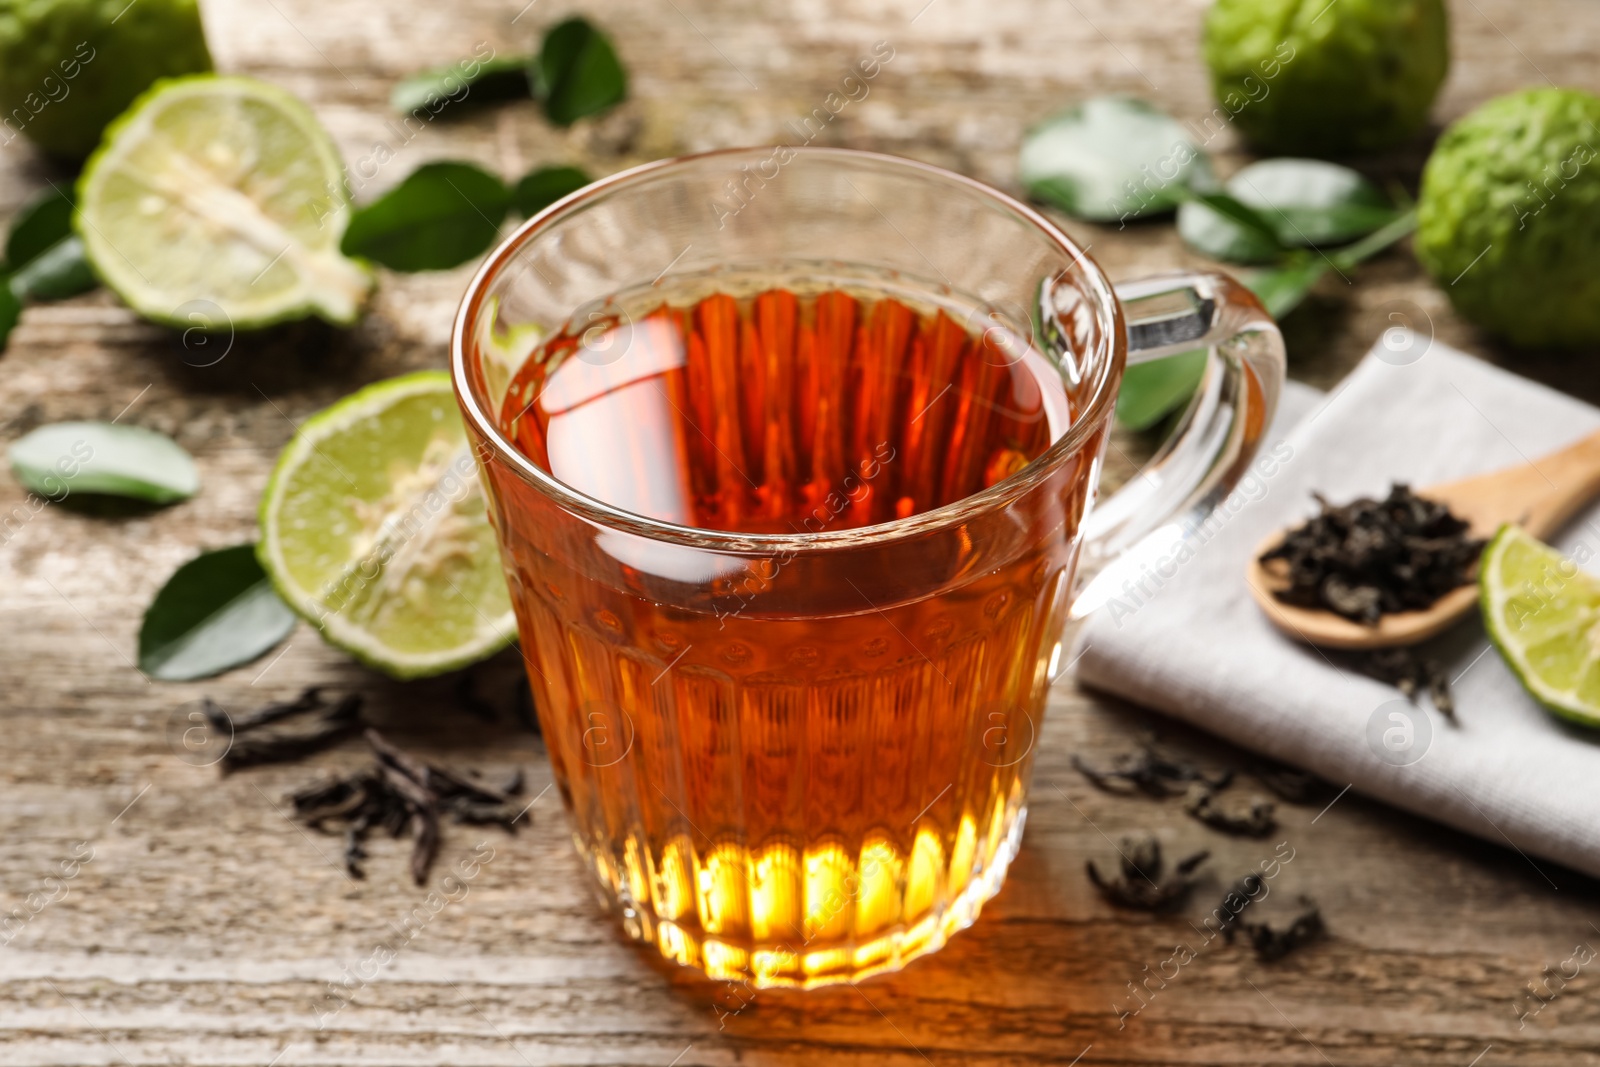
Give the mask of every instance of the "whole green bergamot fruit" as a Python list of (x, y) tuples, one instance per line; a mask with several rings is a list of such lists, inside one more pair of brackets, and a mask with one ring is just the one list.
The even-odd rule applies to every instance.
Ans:
[(1600, 97), (1578, 90), (1538, 87), (1493, 99), (1447, 128), (1423, 169), (1415, 252), (1463, 316), (1520, 346), (1558, 348), (1600, 345)]
[(98, 143), (102, 129), (150, 84), (162, 77), (211, 71), (212, 65), (195, 0), (0, 0), (0, 143), (7, 143), (21, 132), (50, 154), (76, 159), (87, 155)]
[(1205, 19), (1204, 49), (1218, 105), (1206, 120), (1208, 137), (1233, 122), (1259, 149), (1278, 154), (1327, 156), (1379, 150), (1401, 142), (1421, 129), (1448, 67), (1447, 14), (1442, 0), (1217, 0)]

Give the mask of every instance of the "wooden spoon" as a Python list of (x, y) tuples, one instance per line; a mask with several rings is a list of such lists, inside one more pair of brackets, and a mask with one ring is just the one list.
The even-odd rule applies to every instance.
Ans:
[[(1600, 435), (1599, 431), (1532, 463), (1415, 491), (1417, 495), (1443, 504), (1469, 524), (1472, 537), (1489, 538), (1505, 522), (1516, 522), (1535, 538), (1547, 537), (1600, 492)], [(1288, 634), (1313, 645), (1345, 649), (1371, 649), (1412, 644), (1438, 634), (1473, 610), (1479, 593), (1475, 581), (1451, 591), (1427, 609), (1382, 615), (1376, 625), (1364, 625), (1329, 611), (1292, 606), (1277, 600), (1272, 594), (1289, 583), (1282, 560), (1263, 565), (1258, 556), (1281, 543), (1287, 531), (1278, 531), (1257, 546), (1245, 574), (1256, 602), (1272, 622)]]

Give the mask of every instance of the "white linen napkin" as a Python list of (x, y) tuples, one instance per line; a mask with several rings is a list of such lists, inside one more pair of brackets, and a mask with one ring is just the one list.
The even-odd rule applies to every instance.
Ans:
[[(1458, 726), (1431, 709), (1406, 703), (1394, 688), (1356, 673), (1344, 659), (1284, 637), (1268, 623), (1250, 597), (1243, 575), (1252, 550), (1269, 532), (1314, 514), (1313, 490), (1339, 504), (1360, 495), (1383, 496), (1393, 480), (1418, 488), (1530, 461), (1600, 427), (1597, 409), (1416, 335), (1392, 331), (1325, 400), (1305, 386), (1291, 386), (1253, 471), (1184, 552), (1165, 542), (1139, 545), (1138, 578), (1081, 625), (1073, 649), (1079, 682), (1166, 712), (1268, 756), (1314, 771), (1335, 783), (1518, 850), (1535, 866), (1541, 856), (1600, 877), (1600, 732), (1571, 726), (1547, 713), (1524, 691), (1473, 617), (1418, 651), (1444, 663), (1453, 681)], [(1570, 555), (1600, 558), (1600, 505), (1583, 511), (1554, 541)]]

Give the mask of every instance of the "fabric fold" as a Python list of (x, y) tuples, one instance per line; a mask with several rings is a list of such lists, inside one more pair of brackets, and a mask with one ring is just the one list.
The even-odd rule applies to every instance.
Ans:
[[(1304, 386), (1291, 388), (1251, 473), (1216, 515), (1184, 543), (1148, 541), (1120, 564), (1123, 589), (1080, 626), (1073, 653), (1079, 682), (1171, 714), (1255, 751), (1316, 772), (1331, 781), (1517, 850), (1534, 861), (1546, 857), (1600, 878), (1600, 734), (1557, 720), (1527, 694), (1490, 644), (1475, 616), (1418, 650), (1446, 665), (1455, 693), (1457, 723), (1356, 671), (1347, 655), (1315, 649), (1278, 633), (1256, 607), (1245, 584), (1244, 571), (1256, 546), (1272, 532), (1314, 513), (1313, 491), (1340, 502), (1362, 495), (1381, 497), (1395, 481), (1419, 488), (1530, 461), (1600, 427), (1600, 410), (1417, 335), (1392, 331), (1326, 399)], [(1600, 506), (1592, 506), (1567, 525), (1553, 543), (1578, 559), (1600, 559)]]

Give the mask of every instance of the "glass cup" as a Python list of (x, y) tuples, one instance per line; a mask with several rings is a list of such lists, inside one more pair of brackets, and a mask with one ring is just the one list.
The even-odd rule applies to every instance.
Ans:
[[(928, 165), (884, 155), (819, 147), (721, 151), (645, 165), (597, 182), (539, 213), (490, 256), (469, 286), (452, 335), (453, 372), (497, 531), (543, 735), (578, 849), (628, 936), (714, 978), (801, 988), (859, 979), (936, 950), (998, 891), (1023, 833), (1032, 750), (1069, 613), (1086, 611), (1126, 550), (1148, 535), (1180, 536), (1226, 496), (1249, 462), (1275, 407), (1285, 364), (1280, 333), (1253, 295), (1223, 274), (1172, 274), (1116, 288), (1072, 240), (1031, 208), (977, 182)], [(507, 413), (542, 399), (513, 394), (524, 370), (552, 366), (586, 398), (613, 394), (656, 372), (680, 373), (675, 347), (635, 343), (650, 328), (619, 294), (677, 294), (686, 284), (759, 290), (825, 274), (839, 288), (954, 311), (976, 351), (1029, 362), (1065, 400), (1038, 455), (1012, 464), (962, 498), (849, 523), (837, 519), (892, 482), (905, 488), (960, 447), (972, 379), (952, 380), (915, 415), (929, 381), (904, 385), (897, 435), (839, 466), (803, 522), (784, 532), (697, 528), (667, 507), (624, 510), (604, 487), (670, 475), (660, 452), (593, 441), (593, 458), (556, 476), (516, 446)], [(1206, 349), (1208, 370), (1170, 441), (1132, 484), (1091, 511), (1124, 362)], [(734, 466), (720, 420), (741, 420), (752, 440), (776, 422), (681, 392), (675, 410)], [(806, 403), (803, 367), (766, 394), (772, 404)], [(542, 342), (568, 337), (560, 360)], [(702, 430), (684, 408), (718, 424)], [(1102, 575), (1085, 588), (1075, 571)], [(693, 393), (693, 367), (678, 383)]]

